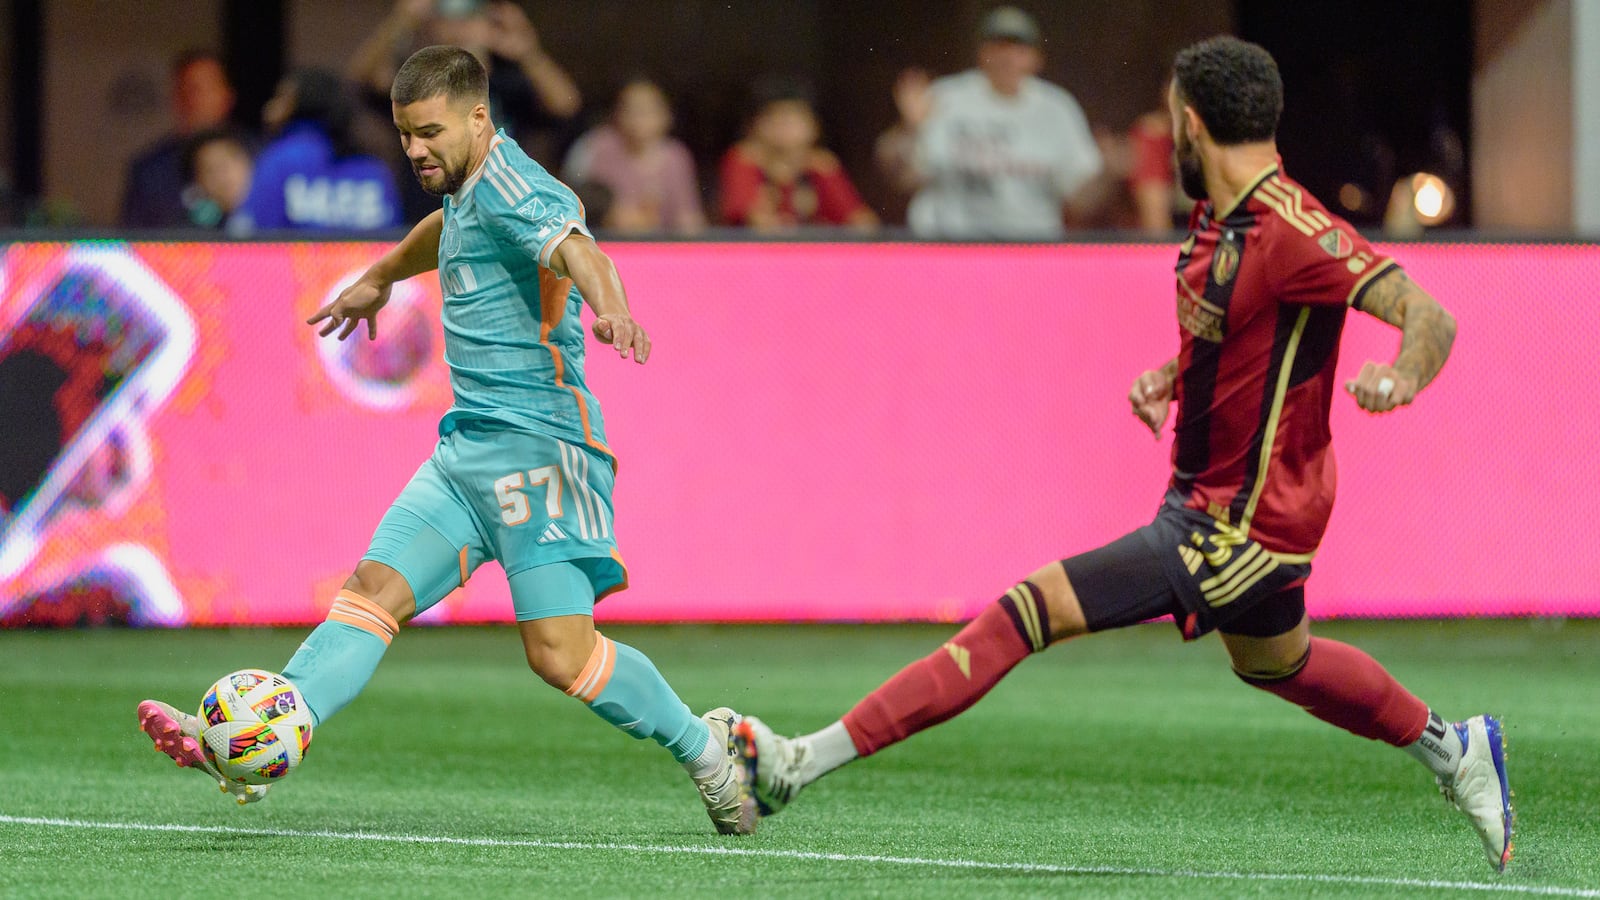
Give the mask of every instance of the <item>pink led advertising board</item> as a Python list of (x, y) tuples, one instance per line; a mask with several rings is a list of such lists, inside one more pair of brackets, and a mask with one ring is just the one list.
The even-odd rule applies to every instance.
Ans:
[[(1125, 396), (1133, 377), (1176, 351), (1171, 248), (1154, 246), (994, 246), (622, 243), (609, 245), (656, 352), (642, 368), (591, 342), (588, 372), (619, 458), (616, 527), (632, 585), (597, 608), (601, 621), (961, 620), (1041, 563), (1102, 544), (1149, 520), (1167, 481), (1169, 439), (1154, 441), (1130, 414)], [(399, 288), (374, 344), (320, 341), (302, 321), (385, 248), (371, 244), (96, 244), (9, 244), (0, 256), (0, 623), (41, 624), (112, 620), (153, 625), (320, 622), (383, 511), (430, 450), (449, 397), (432, 275)], [(1458, 316), (1460, 337), (1446, 370), (1414, 407), (1373, 418), (1340, 395), (1332, 415), (1340, 494), (1307, 591), (1317, 616), (1600, 615), (1600, 381), (1593, 374), (1600, 331), (1600, 247), (1420, 244), (1385, 248)], [(510, 621), (510, 599), (493, 564), (423, 618), (433, 622)], [(1392, 359), (1398, 334), (1366, 316), (1350, 317), (1338, 371), (1351, 377), (1367, 358)]]

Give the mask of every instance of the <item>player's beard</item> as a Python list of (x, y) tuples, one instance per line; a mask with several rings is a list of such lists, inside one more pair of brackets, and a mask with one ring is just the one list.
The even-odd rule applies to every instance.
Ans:
[(419, 167), (413, 163), (413, 169), (423, 190), (428, 193), (435, 196), (442, 196), (455, 193), (464, 183), (467, 177), (467, 161), (463, 160), (459, 166), (451, 168), (441, 160), (439, 164), (440, 173), (443, 177), (443, 182), (437, 187), (430, 187), (428, 183), (423, 180)]
[(1180, 133), (1175, 142), (1174, 157), (1181, 187), (1186, 196), (1195, 201), (1204, 201), (1208, 196), (1202, 162), (1196, 146)]

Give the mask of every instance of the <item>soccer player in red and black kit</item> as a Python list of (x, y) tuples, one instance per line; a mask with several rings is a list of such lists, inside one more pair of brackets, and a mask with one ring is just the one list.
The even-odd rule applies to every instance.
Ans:
[(1328, 419), (1336, 392), (1335, 363), (1347, 307), (1397, 327), (1401, 346), (1392, 364), (1369, 362), (1343, 387), (1363, 410), (1380, 414), (1410, 404), (1441, 370), (1454, 340), (1455, 322), (1440, 304), (1282, 172), (1273, 138), (1283, 102), (1277, 65), (1264, 48), (1223, 36), (1179, 52), (1168, 97), (1182, 187), (1197, 201), (1176, 267), (1176, 300), (1181, 348), (1177, 357), (1137, 378), (1128, 394), (1133, 413), (1157, 434), (1177, 401), (1172, 477), (1154, 522), (1099, 549), (1048, 564), (1014, 586), (938, 650), (901, 670), (827, 729), (793, 739), (780, 737), (757, 718), (747, 716), (734, 732), (765, 814), (777, 812), (808, 782), (952, 717), (974, 704), (1021, 660), (1057, 641), (1171, 615), (1187, 641), (1217, 630), (1239, 678), (1351, 733), (1400, 747), (1427, 766), (1479, 833), (1491, 865), (1501, 871), (1511, 856), (1512, 820), (1500, 722), (1484, 715), (1448, 724), (1360, 649), (1309, 634), (1303, 589), (1331, 510), (1335, 481)]

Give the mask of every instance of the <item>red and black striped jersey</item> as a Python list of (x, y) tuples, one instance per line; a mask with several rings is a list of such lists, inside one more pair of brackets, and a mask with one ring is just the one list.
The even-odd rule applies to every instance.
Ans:
[(1230, 208), (1217, 214), (1208, 201), (1196, 204), (1176, 268), (1177, 310), (1181, 343), (1176, 391), (1178, 405), (1171, 488), (1191, 507), (1241, 531), (1278, 555), (1308, 559), (1321, 541), (1333, 504), (1336, 480), (1328, 415), (1336, 386), (1335, 365), (1347, 306), (1358, 303), (1366, 287), (1395, 262), (1378, 254), (1348, 225), (1282, 173), (1276, 164), (1261, 172)]

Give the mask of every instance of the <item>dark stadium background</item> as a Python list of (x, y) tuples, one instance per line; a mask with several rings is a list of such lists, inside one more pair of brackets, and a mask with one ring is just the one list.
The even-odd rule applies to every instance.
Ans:
[[(1488, 151), (1495, 177), (1512, 167), (1544, 189), (1561, 173), (1533, 171), (1531, 155), (1560, 163), (1560, 111), (1532, 114), (1501, 97), (1488, 122), (1473, 122), (1474, 79), (1507, 79), (1500, 55), (1510, 35), (1549, 14), (1546, 4), (1521, 0), (1278, 3), (1267, 0), (1118, 3), (1112, 15), (1102, 3), (1072, 0), (1023, 5), (1038, 18), (1044, 38), (1045, 77), (1072, 90), (1096, 127), (1125, 130), (1139, 114), (1157, 108), (1173, 51), (1212, 33), (1231, 32), (1263, 44), (1277, 56), (1289, 87), (1280, 141), (1296, 176), (1333, 206), (1343, 185), (1360, 186), (1368, 202), (1339, 208), (1360, 226), (1381, 221), (1384, 199), (1397, 176), (1428, 170), (1444, 176), (1457, 193), (1458, 211), (1448, 225), (1559, 229), (1558, 212), (1499, 210), (1479, 222), (1473, 154)], [(939, 75), (971, 65), (977, 21), (992, 4), (978, 0), (849, 2), (552, 0), (526, 4), (544, 41), (584, 92), (586, 122), (601, 116), (617, 86), (630, 75), (650, 73), (668, 89), (677, 108), (677, 132), (694, 151), (704, 184), (742, 127), (749, 85), (765, 75), (792, 76), (810, 85), (829, 145), (837, 150), (871, 204), (893, 222), (903, 205), (877, 176), (871, 160), (873, 139), (895, 116), (888, 89), (900, 69), (919, 65)], [(351, 47), (390, 6), (382, 0), (329, 4), (280, 0), (117, 4), (0, 0), (0, 57), (9, 75), (0, 86), (0, 172), (9, 169), (12, 189), (0, 221), (94, 226), (106, 224), (122, 163), (162, 117), (165, 63), (180, 49), (197, 46), (221, 50), (240, 94), (236, 118), (250, 124), (289, 66), (313, 63), (338, 68)], [(1566, 91), (1537, 61), (1513, 58), (1511, 79), (1518, 89), (1536, 88), (1539, 105), (1559, 104)], [(1550, 191), (1524, 189), (1519, 192), (1534, 205)]]

